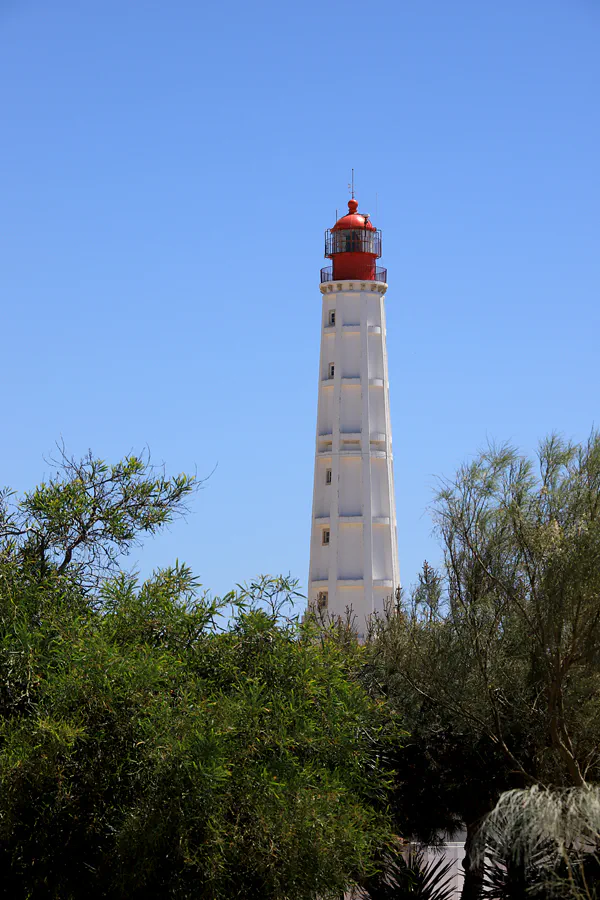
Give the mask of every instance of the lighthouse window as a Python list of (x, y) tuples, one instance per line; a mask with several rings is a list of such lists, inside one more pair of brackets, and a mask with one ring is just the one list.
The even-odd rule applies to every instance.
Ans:
[(330, 310), (329, 313), (329, 319), (328, 324), (331, 326), (335, 325), (335, 310)]
[(334, 363), (330, 363), (328, 367), (329, 378), (333, 380), (335, 372), (335, 367)]
[(328, 606), (328, 591), (319, 591), (317, 599), (317, 606), (319, 610), (326, 610)]
[(330, 530), (328, 529), (323, 529), (322, 534), (322, 544), (325, 545), (329, 545), (330, 541)]
[(327, 467), (325, 475), (325, 480), (328, 485), (332, 483), (332, 469)]

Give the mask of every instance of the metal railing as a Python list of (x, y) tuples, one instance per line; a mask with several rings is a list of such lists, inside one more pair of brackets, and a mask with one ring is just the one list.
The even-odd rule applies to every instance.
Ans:
[[(376, 276), (373, 278), (364, 278), (364, 277), (353, 279), (344, 279), (344, 280), (367, 281), (365, 280), (387, 283), (387, 268), (381, 267), (376, 267), (374, 271)], [(320, 279), (321, 283), (330, 282), (334, 280), (333, 275), (333, 266), (328, 266), (321, 269), (321, 275)]]

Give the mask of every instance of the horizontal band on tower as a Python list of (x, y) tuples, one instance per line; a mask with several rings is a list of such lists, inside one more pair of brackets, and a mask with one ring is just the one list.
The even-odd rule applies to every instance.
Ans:
[[(360, 524), (363, 522), (364, 518), (362, 514), (357, 514), (353, 515), (338, 515), (338, 522), (342, 524)], [(322, 528), (330, 525), (331, 519), (329, 515), (314, 516), (315, 524)], [(390, 525), (390, 518), (387, 516), (372, 516), (372, 525)]]
[[(357, 578), (355, 579), (336, 579), (336, 584), (342, 587), (362, 587), (364, 583), (362, 578)], [(372, 581), (373, 587), (380, 588), (393, 588), (394, 585), (392, 579), (377, 579)], [(310, 581), (310, 585), (320, 586), (327, 585), (329, 581), (329, 577), (313, 577)]]
[(368, 451), (364, 451), (360, 448), (352, 449), (342, 449), (334, 453), (331, 447), (328, 447), (321, 450), (318, 450), (315, 456), (320, 459), (325, 459), (332, 458), (334, 455), (339, 456), (354, 456), (359, 457), (368, 454), (372, 458), (378, 458), (376, 459), (386, 458), (393, 459), (392, 453), (384, 449), (374, 449), (372, 448)]
[(335, 282), (328, 282), (320, 285), (320, 289), (323, 294), (336, 291), (368, 291), (383, 293), (384, 295), (389, 285), (385, 282), (367, 281), (363, 282), (358, 281), (337, 281)]

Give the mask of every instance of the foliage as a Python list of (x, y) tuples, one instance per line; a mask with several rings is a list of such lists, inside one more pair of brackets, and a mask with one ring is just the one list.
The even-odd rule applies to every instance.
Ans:
[(503, 794), (493, 810), (486, 818), (480, 828), (476, 848), (481, 861), (485, 860), (486, 875), (483, 895), (491, 900), (518, 900), (526, 897), (549, 898), (571, 898), (577, 900), (596, 898), (600, 892), (600, 860), (597, 852), (600, 847), (600, 789), (587, 785), (579, 788), (557, 789), (541, 789), (535, 786), (527, 790), (517, 790)]
[(480, 735), (494, 745), (525, 784), (536, 782), (579, 785), (600, 773), (600, 708), (596, 700), (600, 677), (600, 531), (600, 437), (594, 433), (586, 445), (575, 446), (553, 437), (541, 444), (537, 475), (531, 462), (507, 447), (484, 452), (476, 461), (460, 469), (454, 482), (446, 484), (438, 497), (436, 520), (445, 545), (445, 571), (443, 577), (426, 565), (410, 603), (378, 625), (374, 638), (375, 657), (389, 690), (411, 689), (407, 703), (421, 708), (425, 701), (448, 716), (459, 728)]
[(382, 872), (367, 881), (366, 889), (369, 900), (405, 900), (405, 898), (420, 898), (420, 900), (450, 900), (455, 894), (449, 874), (452, 868), (452, 863), (441, 856), (427, 860), (424, 850), (417, 846), (407, 846), (388, 850), (382, 862)]
[[(3, 512), (0, 551), (0, 863), (3, 873), (0, 896), (13, 898), (202, 898), (331, 898), (372, 871), (377, 850), (390, 840), (385, 807), (385, 746), (397, 729), (381, 702), (371, 700), (355, 676), (365, 651), (354, 641), (341, 645), (334, 637), (280, 617), (279, 605), (292, 599), (297, 589), (289, 579), (265, 577), (216, 601), (202, 591), (189, 569), (179, 563), (145, 580), (118, 570), (118, 553), (177, 514), (193, 483), (187, 478), (157, 478), (137, 460), (109, 466), (88, 456), (81, 464), (70, 461), (45, 485)], [(231, 623), (223, 629), (218, 613), (233, 610)]]
[(454, 483), (446, 485), (440, 494), (436, 518), (446, 547), (447, 594), (442, 647), (454, 656), (462, 669), (462, 691), (456, 691), (457, 682), (445, 685), (445, 698), (454, 689), (453, 705), (490, 737), (525, 780), (577, 785), (600, 774), (600, 709), (596, 700), (600, 676), (600, 608), (597, 601), (600, 587), (600, 436), (594, 433), (585, 445), (576, 446), (554, 436), (541, 443), (537, 473), (532, 462), (506, 447), (486, 452), (473, 463), (461, 469)]
[(116, 464), (110, 465), (89, 453), (81, 460), (70, 457), (59, 447), (60, 455), (48, 480), (16, 502), (12, 491), (4, 490), (0, 495), (0, 534), (2, 558), (16, 556), (41, 579), (50, 569), (76, 578), (79, 588), (97, 585), (99, 578), (117, 567), (117, 560), (140, 540), (141, 535), (154, 533), (185, 511), (184, 501), (197, 485), (195, 478), (182, 474), (169, 479), (142, 456), (129, 455)]
[[(594, 432), (586, 443), (577, 446), (554, 436), (541, 443), (536, 464), (509, 447), (489, 448), (442, 485), (435, 505), (435, 522), (444, 545), (444, 567), (438, 572), (426, 563), (414, 592), (374, 623), (368, 650), (371, 667), (370, 690), (383, 697), (400, 713), (412, 737), (397, 761), (395, 798), (399, 821), (423, 838), (450, 829), (461, 819), (467, 827), (466, 879), (463, 897), (476, 897), (481, 890), (482, 869), (472, 865), (470, 849), (479, 821), (490, 811), (503, 791), (538, 784), (575, 787), (600, 777), (600, 604), (600, 436)], [(420, 817), (406, 817), (416, 784), (405, 764), (411, 761), (419, 775)]]
[(479, 850), (483, 855), (486, 847), (492, 846), (501, 849), (505, 845), (510, 847), (511, 855), (518, 861), (539, 859), (542, 855), (551, 864), (559, 861), (567, 850), (577, 845), (594, 846), (600, 841), (600, 787), (587, 785), (583, 788), (545, 789), (534, 786), (527, 790), (516, 790), (504, 793), (492, 811), (481, 825), (479, 839)]

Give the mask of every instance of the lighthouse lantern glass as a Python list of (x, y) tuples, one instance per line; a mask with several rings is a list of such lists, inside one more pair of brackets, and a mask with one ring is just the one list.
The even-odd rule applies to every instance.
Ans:
[(381, 256), (381, 232), (359, 228), (357, 229), (327, 230), (326, 237), (325, 256), (330, 258), (335, 254), (353, 252), (372, 254), (377, 258)]

